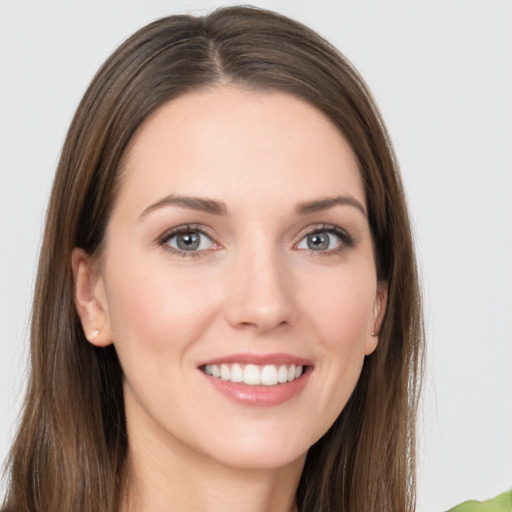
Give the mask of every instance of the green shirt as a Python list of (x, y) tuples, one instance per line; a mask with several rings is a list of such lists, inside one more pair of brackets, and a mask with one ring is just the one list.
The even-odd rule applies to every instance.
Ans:
[(448, 512), (512, 512), (512, 490), (504, 493), (491, 500), (483, 502), (475, 501), (476, 500), (467, 501), (449, 510)]

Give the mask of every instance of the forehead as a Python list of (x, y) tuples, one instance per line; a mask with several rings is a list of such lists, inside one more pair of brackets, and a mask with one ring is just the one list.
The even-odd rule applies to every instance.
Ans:
[(187, 93), (166, 103), (149, 116), (139, 129), (125, 155), (122, 171), (123, 175), (119, 200), (125, 196), (136, 197), (141, 206), (161, 195), (172, 193), (189, 195), (198, 194), (235, 202), (244, 197), (277, 198), (301, 201), (337, 193), (351, 194), (365, 205), (364, 192), (356, 159), (351, 148), (335, 125), (320, 111), (305, 101), (287, 93), (262, 91), (252, 91), (229, 87)]

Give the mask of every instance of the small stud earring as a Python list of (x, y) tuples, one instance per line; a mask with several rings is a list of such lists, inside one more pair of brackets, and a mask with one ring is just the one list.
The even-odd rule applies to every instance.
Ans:
[(94, 338), (98, 336), (99, 332), (99, 330), (97, 329), (95, 330), (91, 333), (91, 337)]
[(374, 332), (372, 332), (371, 335), (372, 337), (376, 337), (378, 335)]

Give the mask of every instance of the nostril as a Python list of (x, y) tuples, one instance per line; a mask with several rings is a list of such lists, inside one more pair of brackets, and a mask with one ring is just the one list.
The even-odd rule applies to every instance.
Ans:
[(256, 321), (252, 322), (246, 321), (240, 322), (233, 327), (240, 329), (258, 331), (264, 331), (271, 330), (288, 326), (290, 322), (285, 320), (278, 322)]

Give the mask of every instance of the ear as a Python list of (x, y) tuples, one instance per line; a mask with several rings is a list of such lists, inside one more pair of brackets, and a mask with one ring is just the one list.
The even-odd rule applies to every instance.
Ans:
[(77, 248), (72, 250), (71, 262), (74, 279), (75, 303), (76, 309), (81, 321), (85, 335), (89, 342), (96, 346), (103, 347), (112, 344), (112, 337), (108, 305), (103, 279), (99, 271), (97, 261), (87, 254), (83, 249)]
[(376, 294), (373, 311), (373, 324), (371, 327), (371, 331), (368, 335), (365, 347), (365, 355), (369, 355), (376, 349), (378, 342), (378, 338), (383, 319), (386, 311), (388, 292), (388, 286), (386, 281), (379, 281), (377, 284)]

